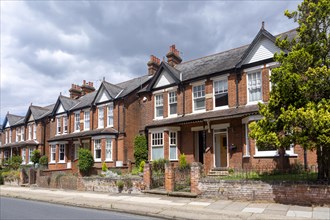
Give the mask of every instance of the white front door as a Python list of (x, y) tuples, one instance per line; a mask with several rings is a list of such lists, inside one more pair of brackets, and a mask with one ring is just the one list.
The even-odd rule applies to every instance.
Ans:
[(228, 157), (227, 138), (227, 134), (226, 132), (222, 132), (220, 133), (214, 133), (214, 147), (215, 167), (228, 167)]

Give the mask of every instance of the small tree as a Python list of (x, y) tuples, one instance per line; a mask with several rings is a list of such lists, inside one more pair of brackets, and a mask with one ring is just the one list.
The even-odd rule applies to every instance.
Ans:
[(39, 162), (41, 155), (40, 151), (38, 150), (34, 150), (32, 153), (31, 161), (35, 164), (39, 163)]
[(85, 175), (87, 175), (92, 167), (93, 167), (94, 163), (94, 159), (90, 151), (90, 150), (82, 148), (78, 151), (79, 160), (78, 163), (79, 170)]
[(40, 157), (39, 161), (40, 165), (46, 165), (44, 166), (48, 165), (48, 157), (45, 155), (44, 155)]
[(148, 150), (146, 137), (143, 135), (137, 135), (134, 140), (134, 154), (135, 162), (136, 166), (140, 165), (141, 161), (147, 161), (148, 159)]
[(13, 156), (10, 160), (9, 158), (8, 164), (11, 169), (17, 170), (21, 164), (22, 163), (22, 159), (21, 156), (15, 155), (17, 156)]
[(189, 164), (187, 163), (186, 156), (185, 154), (180, 154), (179, 159), (179, 168), (181, 169), (185, 169), (189, 167)]

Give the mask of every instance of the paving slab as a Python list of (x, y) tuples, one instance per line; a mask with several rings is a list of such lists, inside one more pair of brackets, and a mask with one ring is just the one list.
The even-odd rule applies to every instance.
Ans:
[(242, 212), (246, 212), (257, 213), (264, 213), (262, 212), (266, 209), (264, 208), (256, 208), (250, 207), (252, 208), (247, 207), (243, 209)]
[(280, 204), (273, 203), (269, 204), (267, 208), (266, 209), (266, 210), (270, 210), (283, 211), (287, 211), (290, 207), (289, 205), (285, 205), (281, 204)]
[(314, 206), (313, 211), (321, 212), (325, 212), (330, 213), (330, 207), (315, 207)]
[(267, 214), (271, 216), (276, 215), (283, 216), (283, 217), (287, 215), (287, 211), (285, 210), (286, 211), (280, 210), (275, 210), (265, 209), (263, 212), (263, 214)]
[(286, 216), (293, 217), (309, 218), (312, 218), (312, 212), (308, 211), (294, 211), (290, 210), (288, 211)]
[(328, 212), (323, 212), (323, 211), (321, 212), (317, 211), (313, 211), (312, 216), (313, 219), (330, 219), (330, 213)]
[(264, 209), (268, 207), (269, 204), (267, 203), (251, 203), (246, 207), (251, 208), (264, 208)]
[(188, 204), (188, 205), (199, 206), (208, 206), (212, 203), (206, 202), (191, 202), (189, 203)]
[(210, 205), (205, 208), (210, 209), (222, 209), (227, 206), (233, 203), (232, 201), (226, 200), (221, 200), (210, 204)]
[(313, 208), (312, 207), (304, 206), (299, 206), (293, 205), (295, 206), (290, 206), (289, 211), (303, 211), (307, 212), (305, 211), (312, 212), (313, 210)]
[(237, 211), (241, 211), (248, 205), (250, 204), (247, 202), (232, 202), (231, 204), (225, 207), (224, 206), (224, 210), (230, 210)]

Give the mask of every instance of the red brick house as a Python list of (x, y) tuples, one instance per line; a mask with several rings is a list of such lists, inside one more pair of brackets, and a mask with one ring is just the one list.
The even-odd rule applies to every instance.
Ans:
[[(141, 114), (146, 116), (142, 124), (146, 127), (149, 142), (149, 160), (164, 158), (176, 162), (180, 153), (185, 154), (189, 162), (195, 161), (203, 163), (207, 172), (215, 168), (283, 168), (298, 162), (303, 163), (304, 153), (300, 146), (286, 146), (285, 152), (281, 153), (275, 149), (264, 151), (260, 150), (248, 136), (248, 124), (261, 118), (258, 114), (258, 102), (268, 103), (271, 88), (270, 79), (272, 68), (279, 65), (273, 61), (274, 53), (281, 50), (275, 46), (275, 37), (262, 27), (251, 44), (194, 60), (183, 62), (175, 45), (171, 46), (167, 55), (168, 60), (159, 65), (157, 71), (147, 87), (140, 91), (141, 106)], [(316, 157), (314, 152), (308, 152), (307, 156), (309, 165), (316, 165)], [(290, 38), (296, 34), (294, 30), (282, 34)]]
[(44, 107), (35, 106), (31, 104), (28, 109), (26, 116), (21, 116), (13, 115), (8, 113), (5, 118), (2, 130), (3, 130), (2, 137), (2, 145), (0, 148), (1, 154), (1, 160), (4, 161), (10, 158), (15, 155), (21, 156), (23, 161), (22, 164), (32, 164), (31, 158), (33, 150), (38, 149), (41, 151), (41, 154), (45, 154), (45, 144), (48, 137), (48, 116), (53, 108), (54, 106), (52, 105)]

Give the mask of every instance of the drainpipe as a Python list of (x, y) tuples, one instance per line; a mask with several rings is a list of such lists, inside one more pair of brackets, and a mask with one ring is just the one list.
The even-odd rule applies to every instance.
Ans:
[(184, 85), (179, 86), (181, 87), (181, 90), (183, 94), (182, 101), (182, 106), (183, 108), (182, 117), (186, 116), (185, 115), (185, 89)]
[(239, 90), (238, 86), (239, 80), (239, 73), (237, 69), (235, 69), (236, 77), (235, 81), (236, 87), (236, 108), (240, 107), (239, 106)]
[[(45, 155), (46, 141), (46, 124), (48, 124), (44, 121), (48, 119), (45, 119), (41, 121), (43, 126), (43, 155)], [(37, 125), (36, 123), (36, 127), (37, 129)]]

